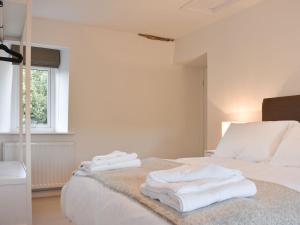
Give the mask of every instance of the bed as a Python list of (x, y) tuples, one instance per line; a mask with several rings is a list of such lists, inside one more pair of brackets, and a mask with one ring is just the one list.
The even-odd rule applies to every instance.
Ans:
[[(114, 225), (118, 224), (131, 225), (150, 224), (165, 225), (172, 224), (149, 209), (143, 206), (138, 202), (118, 192), (111, 190), (96, 180), (88, 177), (83, 177), (73, 176), (67, 184), (63, 187), (61, 201), (62, 209), (66, 217), (76, 225), (103, 225), (110, 224)], [(251, 179), (269, 182), (281, 185), (293, 190), (300, 192), (300, 167), (286, 167), (270, 165), (268, 162), (257, 163), (234, 159), (215, 157), (204, 157), (200, 158), (181, 158), (174, 161), (186, 164), (192, 164), (211, 163), (221, 165), (230, 168), (241, 170), (246, 177)], [(285, 97), (265, 99), (263, 103), (263, 114), (262, 116), (264, 121), (288, 120), (293, 120), (300, 121), (300, 96)]]

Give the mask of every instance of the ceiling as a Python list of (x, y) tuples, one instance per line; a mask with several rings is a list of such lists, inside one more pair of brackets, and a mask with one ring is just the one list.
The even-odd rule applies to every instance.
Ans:
[(4, 33), (5, 39), (10, 39), (18, 40), (23, 34), (24, 27), (26, 18), (26, 1), (20, 0), (10, 0), (8, 1), (4, 1), (4, 8), (2, 11), (1, 19), (3, 19)]
[(177, 38), (193, 32), (206, 25), (219, 20), (250, 7), (263, 0), (83, 0), (33, 0), (33, 17), (39, 17), (91, 25), (101, 26), (106, 28), (137, 33), (144, 33), (166, 37)]

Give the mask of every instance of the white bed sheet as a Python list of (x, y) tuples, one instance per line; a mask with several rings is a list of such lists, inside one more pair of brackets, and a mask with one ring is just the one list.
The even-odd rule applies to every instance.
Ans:
[[(148, 209), (124, 195), (115, 192), (105, 187), (96, 180), (86, 177), (72, 177), (70, 181), (63, 188), (61, 201), (64, 214), (69, 219), (76, 225), (153, 225), (169, 225), (169, 223)], [(178, 159), (177, 161), (188, 164), (211, 163), (225, 166), (229, 168), (241, 170), (246, 177), (275, 183), (285, 186), (300, 192), (300, 168), (292, 168), (273, 166), (266, 163), (254, 163), (237, 160), (213, 157), (205, 157), (201, 158), (190, 158)]]

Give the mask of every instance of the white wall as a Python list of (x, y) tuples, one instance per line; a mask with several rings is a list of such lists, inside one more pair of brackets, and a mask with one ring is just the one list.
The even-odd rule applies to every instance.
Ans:
[(69, 106), (69, 61), (70, 55), (68, 50), (66, 49), (61, 49), (60, 52), (61, 60), (59, 69), (57, 69), (55, 79), (55, 131), (58, 132), (62, 133), (64, 132), (68, 132), (69, 124), (69, 110), (68, 112)]
[(260, 4), (239, 14), (233, 16), (223, 21), (207, 27), (193, 34), (176, 41), (175, 61), (180, 62), (188, 61), (201, 55), (207, 53), (208, 61), (208, 148), (215, 148), (221, 136), (221, 121), (254, 121), (261, 120), (261, 106), (263, 98), (288, 95), (300, 94), (300, 15), (299, 11), (300, 7), (300, 0), (267, 0)]
[(200, 156), (202, 152), (201, 147), (202, 143), (201, 122), (201, 72), (193, 69), (173, 64), (174, 48), (174, 43), (152, 41), (141, 38), (134, 34), (113, 31), (76, 24), (58, 22), (41, 19), (33, 19), (33, 43), (68, 48), (70, 52), (70, 131), (75, 132), (75, 136), (50, 136), (44, 135), (33, 137), (34, 140), (57, 139), (71, 139), (76, 142), (77, 156), (77, 161), (89, 159), (96, 154), (104, 154), (116, 149), (123, 149), (138, 152), (142, 157), (151, 156), (173, 158), (187, 156)]
[[(12, 72), (13, 68), (11, 63), (0, 61), (0, 132), (6, 132), (10, 131), (11, 115), (11, 107), (12, 99), (11, 101), (12, 89), (12, 83), (13, 79)], [(8, 57), (7, 55), (3, 54), (1, 54), (1, 56)]]

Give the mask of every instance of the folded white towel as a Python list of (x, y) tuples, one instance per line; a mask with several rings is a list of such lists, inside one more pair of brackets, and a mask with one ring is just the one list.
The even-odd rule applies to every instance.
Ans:
[(113, 152), (105, 155), (101, 155), (93, 157), (92, 161), (102, 160), (106, 160), (111, 159), (122, 156), (124, 156), (128, 155), (128, 153), (116, 150), (116, 151)]
[(206, 191), (189, 193), (185, 194), (163, 194), (160, 192), (155, 192), (152, 190), (150, 190), (146, 184), (141, 185), (141, 190), (143, 194), (153, 199), (156, 199), (180, 212), (187, 212), (208, 206), (214, 203), (219, 202), (233, 198), (242, 197), (247, 197), (254, 196), (257, 192), (255, 184), (251, 181), (246, 179), (238, 182), (231, 183), (207, 190)]
[(102, 158), (96, 158), (94, 157), (93, 161), (92, 159), (93, 164), (99, 166), (111, 165), (113, 164), (125, 162), (137, 159), (137, 154), (135, 153), (128, 154), (126, 153), (125, 155), (121, 155), (113, 157), (101, 159)]
[(205, 191), (210, 189), (222, 186), (227, 184), (236, 182), (241, 181), (245, 179), (245, 177), (241, 175), (233, 175), (233, 176), (226, 178), (218, 179), (220, 178), (208, 178), (187, 182), (183, 182), (163, 183), (155, 181), (154, 181), (150, 178), (147, 179), (146, 184), (149, 190), (156, 192), (158, 192), (168, 194), (182, 194)]
[(88, 161), (83, 162), (80, 167), (82, 171), (86, 172), (90, 174), (95, 172), (102, 171), (112, 170), (125, 168), (140, 167), (141, 165), (141, 160), (139, 159), (135, 159), (129, 161), (117, 163), (109, 165), (96, 165), (92, 162)]
[(152, 171), (148, 176), (145, 184), (141, 185), (141, 192), (145, 195), (151, 198), (156, 199), (180, 212), (188, 212), (218, 202), (237, 197), (249, 197), (256, 194), (256, 186), (252, 181), (246, 180), (240, 171), (234, 170), (211, 164), (211, 165), (192, 166), (188, 165), (181, 166), (170, 170)]
[(241, 172), (237, 170), (230, 169), (222, 167), (223, 166), (214, 165), (210, 164), (212, 165), (207, 165), (195, 166), (185, 165), (168, 170), (154, 171), (149, 173), (148, 178), (154, 181), (160, 182), (163, 183), (184, 182), (195, 181), (195, 180), (211, 178), (220, 179), (225, 179), (230, 178), (233, 176), (241, 176)]

